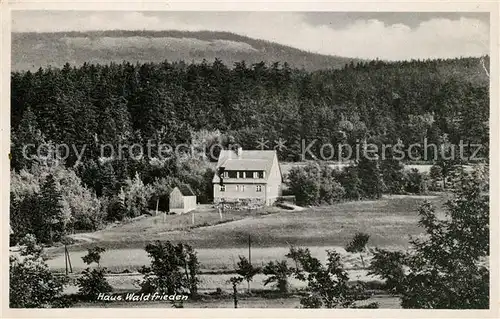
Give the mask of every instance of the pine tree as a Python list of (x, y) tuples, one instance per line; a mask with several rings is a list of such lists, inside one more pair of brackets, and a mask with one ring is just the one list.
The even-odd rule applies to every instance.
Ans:
[(362, 181), (359, 177), (358, 171), (358, 167), (354, 166), (350, 166), (345, 168), (344, 172), (340, 176), (341, 185), (345, 188), (345, 194), (346, 198), (355, 200), (359, 200), (361, 197), (361, 185)]
[(399, 160), (394, 158), (391, 153), (389, 157), (381, 161), (381, 169), (383, 177), (383, 181), (385, 186), (388, 193), (393, 194), (402, 194), (404, 191), (405, 184), (404, 165)]
[(45, 142), (45, 137), (39, 129), (38, 123), (35, 115), (29, 107), (24, 113), (17, 129), (12, 131), (11, 142), (12, 157), (11, 162), (11, 167), (17, 170), (24, 168), (28, 168), (32, 165), (30, 159), (36, 152), (36, 148)]
[(385, 187), (380, 169), (379, 161), (374, 159), (368, 159), (367, 156), (362, 156), (358, 162), (357, 166), (358, 170), (358, 174), (361, 181), (360, 190), (361, 188), (361, 194), (363, 198), (377, 199), (381, 197)]
[(59, 241), (64, 235), (66, 225), (68, 221), (63, 219), (62, 195), (58, 189), (53, 175), (49, 174), (41, 188), (39, 203), (39, 211), (36, 215), (33, 225), (37, 237), (43, 242), (50, 242)]

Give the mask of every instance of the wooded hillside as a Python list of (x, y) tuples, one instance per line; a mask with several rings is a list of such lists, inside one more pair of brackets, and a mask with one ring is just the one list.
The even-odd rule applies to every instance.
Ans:
[[(148, 149), (148, 145), (168, 144), (174, 147), (183, 142), (204, 153), (212, 145), (238, 143), (245, 149), (259, 149), (258, 140), (268, 140), (267, 148), (272, 148), (280, 137), (287, 144), (277, 152), (281, 161), (301, 161), (302, 141), (318, 141), (310, 150), (317, 155), (323, 143), (357, 145), (363, 140), (377, 144), (402, 142), (406, 148), (411, 143), (457, 144), (461, 141), (484, 144), (479, 156), (488, 156), (489, 106), (488, 80), (479, 58), (388, 63), (379, 61), (346, 65), (343, 69), (309, 72), (292, 68), (286, 63), (267, 64), (239, 62), (229, 68), (217, 59), (214, 63), (187, 64), (182, 62), (135, 64), (129, 63), (73, 67), (68, 64), (60, 69), (42, 68), (35, 72), (13, 72), (11, 78), (11, 224), (17, 237), (32, 231), (48, 242), (59, 239), (52, 234), (61, 234), (74, 229), (97, 229), (105, 222), (141, 215), (159, 204), (161, 210), (166, 210), (168, 194), (176, 185), (187, 184), (196, 192), (198, 201), (204, 203), (211, 201), (213, 170), (210, 162), (176, 153), (166, 159), (158, 159), (158, 148), (140, 158), (135, 157), (138, 148)], [(335, 201), (340, 198), (379, 197), (382, 192), (421, 192), (422, 179), (418, 171), (403, 175), (400, 163), (389, 159), (380, 165), (371, 160), (361, 160), (356, 171), (348, 170), (341, 175), (323, 168), (325, 182), (317, 187), (318, 195), (312, 202)], [(23, 147), (30, 144), (27, 156), (36, 155), (36, 147), (44, 144), (69, 146), (69, 156), (61, 162), (23, 157)], [(107, 144), (117, 149), (122, 145), (128, 146), (121, 157), (107, 158), (111, 153), (101, 154), (101, 146)], [(437, 178), (449, 176), (453, 163), (444, 165)], [(304, 175), (299, 169), (292, 180), (302, 188)], [(43, 220), (58, 220), (49, 231)], [(423, 149), (413, 149), (414, 155), (425, 156)], [(311, 166), (310, 172), (319, 171)]]

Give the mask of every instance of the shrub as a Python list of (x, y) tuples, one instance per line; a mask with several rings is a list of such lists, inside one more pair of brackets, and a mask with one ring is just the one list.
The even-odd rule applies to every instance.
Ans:
[(286, 255), (293, 260), (297, 266), (294, 270), (295, 277), (300, 280), (307, 282), (307, 289), (311, 295), (301, 298), (301, 305), (306, 308), (319, 308), (323, 306), (327, 308), (335, 308), (339, 307), (346, 308), (350, 308), (355, 307), (355, 302), (359, 300), (364, 300), (369, 297), (365, 292), (364, 286), (357, 284), (349, 284), (349, 277), (340, 260), (340, 255), (333, 251), (327, 250), (328, 259), (325, 266), (316, 258), (311, 256), (309, 249), (291, 247), (290, 252)]
[(111, 222), (116, 221), (120, 221), (124, 219), (127, 215), (127, 211), (125, 206), (125, 202), (124, 193), (122, 192), (117, 196), (113, 196), (113, 197), (102, 200), (103, 204), (103, 207), (106, 211), (106, 220)]
[(147, 245), (145, 249), (152, 260), (151, 267), (143, 267), (139, 270), (144, 275), (144, 279), (140, 284), (142, 292), (155, 292), (171, 294), (182, 293), (188, 289), (193, 297), (197, 292), (199, 265), (196, 253), (192, 247), (186, 244), (179, 243), (178, 245), (174, 245), (168, 241), (166, 242), (157, 241)]
[(433, 165), (431, 168), (429, 173), (430, 181), (429, 189), (433, 191), (439, 191), (443, 189), (444, 187), (443, 176), (442, 171), (442, 167), (437, 165)]
[(417, 168), (412, 168), (406, 175), (406, 185), (405, 189), (408, 193), (417, 194), (421, 194), (426, 193), (428, 188), (426, 175), (424, 173), (420, 173)]
[(298, 167), (293, 167), (290, 171), (288, 175), (289, 183), (290, 190), (295, 194), (297, 204), (302, 205), (318, 205), (320, 197), (320, 188), (319, 169), (317, 166), (309, 164), (306, 168)]
[(321, 177), (320, 194), (319, 196), (320, 202), (330, 204), (341, 201), (344, 197), (346, 192), (344, 188), (337, 180), (337, 173), (330, 167), (324, 164), (321, 168)]
[(311, 163), (303, 167), (293, 167), (290, 171), (288, 176), (290, 189), (295, 195), (297, 204), (302, 205), (318, 205), (322, 203), (332, 204), (332, 203), (340, 201), (345, 195), (345, 191), (341, 184), (337, 180), (337, 173), (330, 167), (326, 165), (319, 165), (316, 163)]
[(249, 294), (251, 292), (250, 283), (255, 275), (260, 272), (260, 268), (259, 267), (255, 267), (251, 264), (247, 258), (243, 256), (239, 256), (240, 261), (237, 264), (237, 266), (236, 273), (242, 277), (247, 281), (248, 291)]
[(11, 255), (9, 259), (9, 306), (12, 308), (48, 308), (61, 306), (59, 301), (63, 291), (63, 286), (65, 283), (65, 278), (53, 274), (41, 256), (43, 249), (36, 244), (36, 238), (32, 235), (27, 235), (21, 240), (21, 244), (25, 246), (21, 251), (20, 257)]
[(233, 291), (233, 296), (234, 308), (237, 308), (238, 304), (238, 292), (237, 287), (244, 279), (245, 278), (235, 276), (230, 278), (229, 281), (232, 285)]
[(124, 202), (125, 208), (127, 212), (128, 217), (135, 217), (139, 216), (148, 212), (148, 203), (150, 199), (153, 194), (153, 188), (149, 185), (144, 185), (137, 172), (133, 180), (129, 179), (126, 180), (126, 184), (120, 193), (119, 197), (120, 196), (124, 198)]
[(363, 257), (361, 253), (366, 249), (366, 245), (370, 237), (368, 234), (362, 233), (356, 233), (354, 237), (351, 242), (349, 242), (345, 249), (346, 249), (347, 252), (356, 253), (356, 252), (360, 253), (361, 260), (364, 268), (366, 266), (365, 265)]
[(105, 251), (105, 249), (101, 247), (96, 246), (96, 247), (88, 249), (88, 251), (87, 255), (83, 256), (82, 259), (87, 265), (89, 265), (93, 263), (96, 263), (98, 266), (99, 268), (100, 264), (100, 258), (101, 258), (100, 254)]
[(264, 282), (265, 286), (271, 283), (275, 283), (276, 286), (281, 293), (287, 293), (289, 284), (288, 283), (288, 277), (293, 274), (293, 269), (288, 267), (287, 263), (284, 259), (283, 261), (270, 261), (263, 269), (263, 274), (268, 276)]
[(100, 293), (105, 293), (110, 292), (113, 290), (111, 286), (106, 279), (105, 276), (107, 272), (106, 268), (101, 268), (100, 263), (101, 253), (105, 251), (105, 249), (97, 246), (89, 249), (87, 255), (83, 256), (82, 259), (88, 266), (94, 263), (98, 264), (96, 269), (91, 269), (88, 267), (83, 271), (81, 276), (77, 279), (77, 283), (79, 288), (79, 294), (88, 300), (95, 301)]
[(111, 292), (113, 289), (106, 279), (105, 276), (106, 272), (106, 268), (99, 268), (93, 269), (87, 268), (83, 271), (81, 276), (77, 279), (77, 283), (79, 288), (79, 294), (87, 300), (91, 301), (95, 301), (100, 293), (104, 293)]

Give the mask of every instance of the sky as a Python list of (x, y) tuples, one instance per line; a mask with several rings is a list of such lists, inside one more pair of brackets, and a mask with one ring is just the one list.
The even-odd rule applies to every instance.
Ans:
[(392, 12), (222, 12), (171, 12), (63, 11), (13, 11), (12, 16), (12, 32), (86, 31), (93, 30), (178, 30), (197, 31), (202, 30), (227, 31), (255, 38), (267, 40), (313, 52), (325, 54), (369, 59), (400, 60), (432, 58), (449, 58), (465, 56), (481, 56), (489, 53), (489, 13)]

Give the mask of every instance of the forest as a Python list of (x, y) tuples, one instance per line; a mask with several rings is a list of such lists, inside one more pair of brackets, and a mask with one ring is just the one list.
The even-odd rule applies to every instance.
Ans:
[[(344, 68), (315, 71), (292, 68), (286, 63), (258, 63), (247, 65), (243, 60), (229, 67), (220, 61), (197, 63), (171, 62), (134, 64), (127, 62), (102, 65), (86, 63), (78, 67), (67, 64), (61, 68), (41, 68), (36, 72), (18, 71), (11, 73), (11, 216), (15, 233), (21, 235), (40, 225), (39, 221), (24, 222), (35, 208), (41, 211), (36, 218), (51, 218), (54, 211), (60, 212), (53, 228), (96, 229), (106, 221), (120, 220), (125, 216), (136, 216), (160, 198), (164, 198), (173, 185), (180, 183), (189, 184), (196, 192), (200, 202), (210, 202), (212, 172), (210, 162), (177, 155), (162, 160), (155, 151), (139, 159), (134, 156), (115, 158), (102, 158), (99, 145), (141, 145), (146, 149), (148, 143), (175, 145), (183, 143), (206, 149), (212, 145), (240, 144), (244, 149), (257, 149), (259, 140), (276, 141), (280, 139), (287, 141), (286, 147), (276, 149), (281, 162), (301, 161), (302, 142), (319, 141), (311, 147), (311, 153), (318, 154), (321, 143), (354, 145), (362, 141), (379, 144), (399, 142), (406, 146), (425, 141), (438, 145), (479, 144), (484, 146), (476, 156), (488, 158), (489, 94), (488, 79), (479, 66), (489, 57), (478, 58), (394, 62), (372, 61), (349, 63)], [(55, 145), (64, 144), (85, 151), (80, 159), (74, 153), (60, 162), (35, 157), (35, 147), (43, 144)], [(59, 240), (43, 228), (34, 232), (43, 241)], [(425, 161), (423, 150), (418, 148), (415, 154)], [(34, 146), (23, 157), (24, 146), (29, 144)], [(472, 155), (471, 149), (466, 149), (466, 155)], [(479, 69), (471, 76), (463, 76)]]

